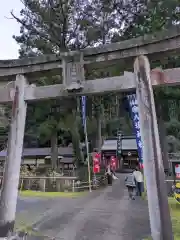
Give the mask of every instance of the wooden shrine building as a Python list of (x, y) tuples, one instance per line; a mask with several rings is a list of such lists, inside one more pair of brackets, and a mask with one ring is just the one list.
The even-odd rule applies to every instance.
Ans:
[[(38, 166), (46, 167), (44, 166), (48, 166), (47, 167), (51, 166), (51, 159), (50, 155), (51, 153), (51, 149), (49, 148), (25, 148), (23, 149), (22, 160), (21, 165), (26, 165), (39, 167)], [(58, 150), (58, 154), (57, 165), (59, 169), (63, 169), (67, 170), (76, 168), (75, 167), (75, 163), (74, 165), (75, 160), (73, 151), (72, 147), (59, 147)], [(4, 163), (7, 153), (7, 149), (0, 151), (0, 161), (1, 165), (4, 165)]]
[(138, 163), (138, 157), (137, 146), (135, 136), (122, 136), (121, 141), (121, 155), (119, 156), (117, 156), (117, 137), (107, 138), (104, 142), (101, 149), (101, 155), (102, 161), (105, 165), (111, 156), (113, 156), (117, 157), (117, 170), (123, 171), (124, 170), (130, 169), (136, 167)]

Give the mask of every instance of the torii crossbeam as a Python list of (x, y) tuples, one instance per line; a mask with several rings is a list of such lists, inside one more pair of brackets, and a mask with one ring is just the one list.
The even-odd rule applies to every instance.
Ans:
[[(12, 101), (11, 93), (12, 91), (10, 84), (6, 88), (6, 82), (15, 81), (16, 75), (24, 75), (29, 82), (32, 78), (37, 80), (33, 80), (34, 84), (41, 75), (49, 73), (63, 75), (63, 84), (52, 85), (40, 87), (37, 87), (29, 85), (26, 88), (24, 97), (26, 101), (32, 101), (41, 100), (49, 98), (59, 98), (74, 95), (74, 91), (73, 93), (67, 91), (67, 86), (74, 82), (79, 81), (82, 86), (82, 90), (75, 93), (78, 95), (105, 94), (109, 92), (132, 91), (135, 87), (134, 77), (133, 73), (126, 73), (122, 76), (118, 76), (100, 79), (90, 80), (86, 81), (84, 72), (90, 68), (94, 67), (97, 69), (100, 67), (109, 65), (113, 62), (117, 62), (126, 60), (126, 66), (128, 61), (128, 63), (133, 64), (133, 58), (139, 55), (143, 54), (147, 55), (150, 59), (157, 59), (161, 56), (162, 59), (164, 55), (171, 54), (177, 54), (180, 48), (180, 27), (175, 27), (173, 29), (156, 34), (140, 37), (117, 43), (102, 46), (94, 48), (88, 48), (84, 50), (63, 53), (59, 56), (53, 55), (45, 55), (35, 58), (30, 58), (14, 60), (0, 60), (0, 74), (1, 86), (4, 85), (4, 87), (0, 89), (0, 103), (4, 103)], [(172, 85), (179, 85), (180, 68), (174, 69), (160, 69), (152, 70), (151, 74), (152, 82), (154, 86), (161, 84)]]
[[(110, 92), (131, 91), (136, 89), (138, 98), (138, 102), (141, 106), (140, 113), (143, 128), (147, 130), (143, 132), (144, 142), (148, 142), (149, 146), (145, 146), (144, 163), (147, 172), (149, 166), (154, 178), (147, 179), (148, 192), (151, 192), (151, 186), (153, 186), (152, 191), (157, 198), (148, 200), (151, 211), (156, 211), (156, 215), (150, 214), (152, 236), (154, 240), (161, 240), (161, 233), (163, 233), (163, 240), (172, 240), (171, 236), (171, 228), (167, 226), (166, 221), (162, 221), (162, 217), (153, 207), (161, 207), (158, 197), (162, 195), (153, 184), (158, 182), (159, 172), (155, 173), (154, 161), (158, 161), (157, 167), (158, 171), (161, 167), (162, 155), (161, 157), (157, 128), (157, 124), (152, 91), (152, 86), (156, 86), (164, 84), (169, 85), (179, 85), (180, 81), (180, 68), (163, 70), (159, 69), (150, 70), (148, 64), (143, 64), (142, 69), (141, 67), (139, 55), (147, 55), (149, 59), (156, 60), (170, 54), (178, 54), (180, 49), (180, 27), (175, 28), (156, 34), (150, 35), (128, 40), (123, 42), (106, 45), (95, 48), (90, 48), (80, 51), (62, 53), (58, 56), (54, 55), (42, 56), (35, 58), (31, 58), (15, 60), (4, 60), (0, 61), (0, 103), (13, 102), (13, 111), (11, 125), (10, 137), (8, 147), (8, 153), (0, 202), (0, 237), (6, 238), (13, 231), (15, 216), (18, 191), (19, 176), (21, 161), (27, 104), (28, 101), (35, 101), (53, 98), (59, 98), (77, 95), (92, 95), (97, 94), (101, 95)], [(104, 68), (115, 63), (119, 66), (124, 64), (128, 65), (133, 63), (137, 56), (135, 73), (129, 72), (125, 72), (123, 76), (118, 76), (100, 79), (88, 80), (85, 77), (85, 72), (94, 69)], [(44, 73), (45, 77), (48, 74), (60, 75), (63, 80), (61, 84), (38, 87), (33, 84), (29, 85), (27, 81), (35, 83)], [(143, 100), (149, 99), (150, 109), (145, 108), (140, 99), (143, 95)], [(169, 219), (170, 215), (167, 214), (165, 219)], [(146, 112), (147, 118), (143, 118)], [(147, 156), (153, 156), (152, 160)], [(170, 229), (170, 234), (168, 234), (168, 229)], [(148, 98), (144, 96), (149, 94)], [(163, 187), (162, 181), (159, 181)], [(9, 84), (12, 80), (13, 84)], [(142, 88), (138, 88), (140, 84)]]

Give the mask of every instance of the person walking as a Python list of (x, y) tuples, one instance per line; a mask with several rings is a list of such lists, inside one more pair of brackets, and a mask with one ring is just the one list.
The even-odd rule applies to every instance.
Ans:
[(134, 193), (136, 188), (136, 184), (135, 179), (133, 173), (129, 173), (126, 177), (125, 180), (125, 184), (128, 190), (129, 198), (133, 200), (135, 200)]
[(144, 184), (143, 186), (144, 182), (143, 184), (143, 175), (139, 169), (138, 167), (134, 170), (133, 175), (135, 179), (136, 184), (137, 194), (138, 196), (142, 196), (143, 188)]
[(107, 177), (108, 185), (112, 185), (112, 180), (113, 180), (111, 167), (109, 163), (106, 170), (106, 173)]

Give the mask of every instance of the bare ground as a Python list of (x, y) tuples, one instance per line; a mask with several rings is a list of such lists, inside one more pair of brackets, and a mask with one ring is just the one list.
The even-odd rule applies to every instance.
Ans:
[(27, 207), (26, 210), (20, 211), (19, 217), (17, 219), (21, 216), (22, 220), (20, 221), (24, 221), (22, 216), (30, 221), (25, 225), (33, 225), (33, 227), (41, 237), (41, 239), (50, 238), (48, 239), (71, 240), (126, 240), (124, 239), (133, 240), (139, 240), (150, 234), (147, 202), (137, 197), (134, 201), (128, 199), (127, 191), (124, 185), (124, 176), (119, 174), (119, 179), (114, 182), (113, 186), (110, 186), (105, 189), (92, 192), (83, 197), (72, 199), (61, 198), (52, 200), (48, 199), (42, 201), (38, 199), (31, 204), (31, 207)]

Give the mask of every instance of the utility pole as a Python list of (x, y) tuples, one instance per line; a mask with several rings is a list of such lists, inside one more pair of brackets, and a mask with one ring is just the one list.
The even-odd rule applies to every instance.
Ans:
[(147, 57), (143, 56), (140, 56), (136, 58), (134, 65), (134, 70), (136, 78), (136, 91), (140, 117), (143, 130), (142, 132), (143, 148), (144, 171), (146, 180), (149, 212), (150, 219), (151, 233), (153, 240), (173, 240), (172, 227), (168, 202), (165, 180), (164, 170), (162, 160), (158, 128), (155, 108), (154, 97), (153, 93), (151, 80), (150, 75), (150, 67), (149, 62)]
[(7, 155), (5, 164), (5, 168), (2, 187), (0, 202), (0, 238), (8, 237), (12, 235), (14, 228), (16, 208), (18, 194), (18, 190), (20, 170), (22, 153), (23, 145), (24, 132), (27, 106), (24, 100), (24, 95), (26, 84), (25, 78), (21, 75), (17, 75), (15, 83), (15, 92), (13, 102), (11, 123), (9, 136), (7, 150)]

